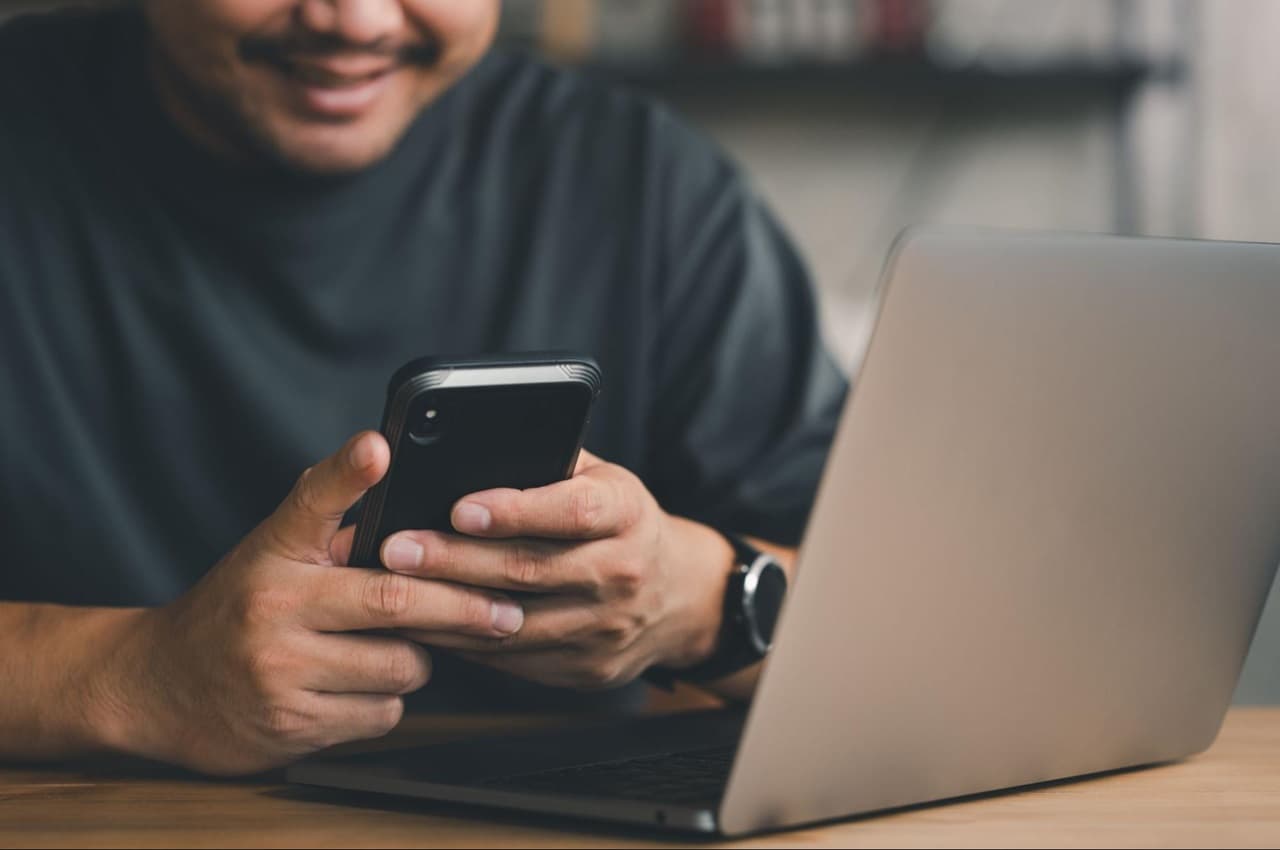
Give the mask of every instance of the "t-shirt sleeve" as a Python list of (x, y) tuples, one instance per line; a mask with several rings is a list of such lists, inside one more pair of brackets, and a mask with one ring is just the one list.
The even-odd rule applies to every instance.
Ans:
[(783, 229), (740, 172), (712, 143), (665, 115), (659, 118), (654, 145), (659, 152), (653, 185), (660, 199), (662, 259), (657, 268), (658, 320), (651, 348), (655, 392), (650, 417), (650, 486), (666, 510), (728, 530), (794, 546), (803, 533), (848, 386), (821, 338), (816, 297), (810, 273)]

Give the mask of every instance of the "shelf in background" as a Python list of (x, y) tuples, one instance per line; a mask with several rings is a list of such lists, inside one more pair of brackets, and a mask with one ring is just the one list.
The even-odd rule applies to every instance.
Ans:
[(1135, 60), (1073, 61), (999, 65), (951, 65), (928, 58), (906, 57), (883, 57), (834, 62), (810, 61), (750, 62), (734, 58), (720, 60), (678, 58), (668, 61), (616, 61), (592, 59), (570, 66), (637, 87), (667, 94), (714, 95), (783, 90), (792, 92), (922, 94), (934, 93), (993, 94), (1034, 92), (1048, 94), (1090, 91), (1121, 96), (1148, 82), (1179, 82), (1187, 71), (1180, 62), (1155, 63)]

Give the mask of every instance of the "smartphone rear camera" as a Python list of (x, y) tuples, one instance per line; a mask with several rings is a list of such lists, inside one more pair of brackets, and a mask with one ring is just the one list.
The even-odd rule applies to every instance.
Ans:
[(427, 445), (438, 440), (442, 433), (442, 418), (440, 409), (432, 399), (423, 404), (418, 405), (409, 427), (409, 435), (412, 440), (420, 445)]

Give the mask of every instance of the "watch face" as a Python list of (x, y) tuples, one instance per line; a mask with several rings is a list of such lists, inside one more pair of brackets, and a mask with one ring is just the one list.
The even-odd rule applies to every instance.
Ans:
[(778, 564), (770, 562), (759, 572), (752, 600), (755, 625), (760, 637), (767, 645), (772, 644), (774, 632), (781, 608), (787, 585), (785, 573)]

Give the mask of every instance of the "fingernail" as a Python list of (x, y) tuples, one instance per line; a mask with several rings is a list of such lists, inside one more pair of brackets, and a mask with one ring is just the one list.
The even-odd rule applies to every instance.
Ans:
[(503, 634), (513, 634), (521, 628), (524, 618), (522, 608), (515, 603), (505, 600), (493, 600), (491, 613), (493, 629)]
[(421, 567), (423, 558), (423, 547), (407, 537), (400, 536), (391, 538), (385, 545), (383, 556), (385, 565), (391, 570), (413, 570)]
[(453, 520), (456, 530), (465, 533), (476, 533), (483, 532), (489, 529), (492, 519), (490, 512), (486, 507), (477, 503), (464, 501), (455, 508)]
[(365, 469), (373, 463), (374, 459), (374, 450), (369, 439), (361, 439), (352, 448), (349, 453), (349, 461), (354, 470), (359, 471)]

